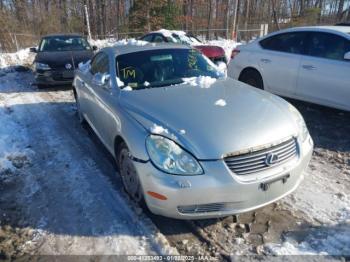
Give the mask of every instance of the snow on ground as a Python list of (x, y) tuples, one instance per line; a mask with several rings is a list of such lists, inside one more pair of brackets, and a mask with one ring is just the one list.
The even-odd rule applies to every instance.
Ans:
[(34, 54), (32, 53), (30, 53), (29, 48), (27, 48), (25, 49), (19, 50), (18, 52), (14, 53), (0, 53), (0, 69), (4, 69), (3, 70), (8, 67), (18, 65), (30, 65), (32, 62), (34, 58)]
[(348, 184), (342, 184), (334, 178), (339, 176), (342, 171), (334, 169), (329, 165), (315, 162), (317, 161), (312, 161), (308, 170), (306, 178), (295, 193), (282, 201), (291, 209), (303, 211), (308, 218), (316, 227), (303, 233), (303, 240), (297, 241), (299, 235), (291, 233), (286, 235), (285, 240), (282, 244), (270, 244), (266, 245), (266, 250), (272, 254), (281, 255), (310, 255), (350, 255), (350, 198)]
[[(30, 86), (32, 76), (30, 72), (19, 73), (11, 72), (0, 78), (0, 185), (10, 185), (10, 179), (17, 179), (13, 186), (2, 187), (2, 197), (9, 196), (8, 202), (0, 201), (2, 217), (12, 209), (6, 205), (15, 204), (21, 211), (17, 218), (19, 230), (29, 229), (31, 237), (21, 247), (25, 252), (37, 254), (72, 254), (76, 255), (137, 254), (167, 254), (176, 253), (150, 221), (125, 195), (114, 167), (108, 159), (90, 140), (86, 132), (77, 122), (72, 92), (68, 90), (41, 92)], [(0, 226), (6, 226), (7, 221), (0, 219)], [(15, 221), (8, 221), (11, 225)]]

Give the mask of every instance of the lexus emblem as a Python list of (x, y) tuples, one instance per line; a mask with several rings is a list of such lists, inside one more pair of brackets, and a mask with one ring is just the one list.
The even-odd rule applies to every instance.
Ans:
[(265, 164), (268, 166), (271, 166), (276, 163), (278, 162), (279, 158), (279, 156), (278, 155), (273, 153), (269, 153), (269, 155), (268, 153), (265, 160)]
[(66, 69), (69, 70), (73, 67), (72, 66), (70, 63), (67, 63), (65, 66)]

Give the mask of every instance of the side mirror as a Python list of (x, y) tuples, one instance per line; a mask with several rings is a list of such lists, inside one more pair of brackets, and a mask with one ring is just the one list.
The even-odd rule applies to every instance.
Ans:
[(35, 53), (37, 53), (37, 48), (36, 47), (32, 47), (28, 50), (30, 50), (30, 52)]
[(95, 46), (92, 46), (92, 50), (95, 51), (98, 49), (97, 46), (93, 45)]
[(96, 73), (93, 77), (92, 81), (94, 82), (92, 83), (102, 87), (106, 87), (110, 86), (108, 84), (110, 79), (110, 75), (108, 74), (106, 74)]
[(344, 60), (346, 60), (350, 61), (350, 52), (346, 52), (348, 53), (345, 53), (344, 58)]

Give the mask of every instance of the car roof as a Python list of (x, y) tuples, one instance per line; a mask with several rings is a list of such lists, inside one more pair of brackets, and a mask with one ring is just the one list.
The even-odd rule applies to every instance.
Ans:
[(279, 31), (274, 32), (277, 33), (286, 32), (299, 31), (310, 31), (329, 32), (336, 32), (340, 33), (349, 34), (350, 32), (350, 27), (348, 26), (307, 26), (303, 27), (295, 27), (286, 29)]
[(164, 43), (146, 43), (143, 41), (138, 41), (137, 43), (131, 44), (118, 45), (105, 48), (101, 49), (107, 52), (111, 52), (115, 55), (120, 55), (137, 52), (144, 51), (154, 50), (169, 49), (192, 49), (189, 46), (180, 44)]
[(49, 34), (42, 37), (43, 38), (59, 37), (85, 37), (79, 34), (73, 33), (66, 33), (64, 34)]

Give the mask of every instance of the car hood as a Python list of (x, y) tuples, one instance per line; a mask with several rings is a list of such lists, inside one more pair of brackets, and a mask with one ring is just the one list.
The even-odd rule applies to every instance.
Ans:
[(225, 55), (225, 53), (224, 49), (218, 46), (206, 45), (194, 45), (193, 47), (199, 50), (205, 55), (210, 58), (217, 57), (221, 57)]
[(226, 80), (218, 80), (208, 88), (186, 84), (164, 88), (156, 88), (133, 91), (121, 91), (120, 101), (123, 107), (140, 123), (151, 133), (160, 133), (177, 142), (201, 160), (220, 159), (227, 154), (254, 148), (275, 142), (297, 134), (297, 127), (293, 117), (289, 110), (289, 104), (282, 99), (266, 92), (255, 89), (228, 77)]
[(48, 52), (38, 52), (37, 54), (34, 62), (38, 62), (47, 64), (52, 68), (64, 68), (64, 66), (68, 63), (73, 64), (72, 60), (74, 60), (75, 67), (77, 67), (80, 62), (85, 62), (92, 58), (93, 52), (88, 50), (83, 50), (85, 51), (70, 51)]

